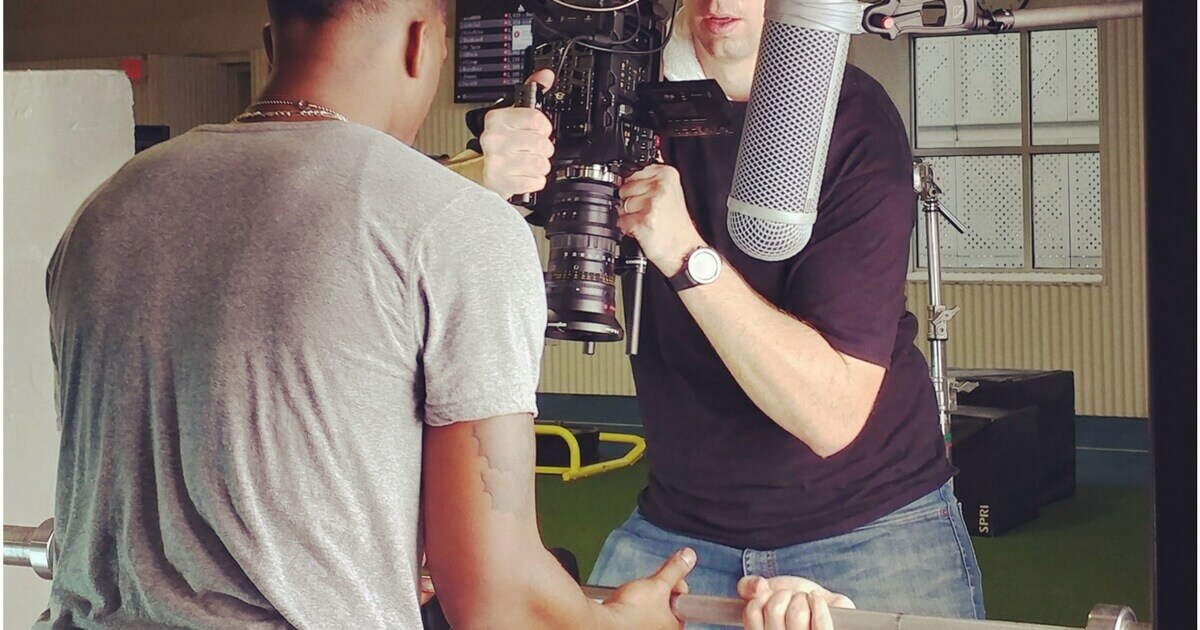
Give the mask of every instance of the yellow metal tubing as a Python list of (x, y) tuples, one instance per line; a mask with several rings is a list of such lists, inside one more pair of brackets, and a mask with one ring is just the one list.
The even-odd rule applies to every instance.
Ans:
[(598, 439), (603, 442), (631, 444), (630, 450), (621, 457), (582, 466), (578, 441), (571, 431), (558, 424), (535, 424), (535, 433), (541, 435), (553, 435), (562, 439), (567, 443), (569, 457), (568, 466), (536, 466), (536, 473), (558, 475), (565, 481), (580, 479), (631, 466), (640, 460), (645, 450), (645, 438), (630, 434), (601, 432)]

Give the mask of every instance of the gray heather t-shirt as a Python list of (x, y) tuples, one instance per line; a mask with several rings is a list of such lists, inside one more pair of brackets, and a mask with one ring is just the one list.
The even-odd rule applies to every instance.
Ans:
[(62, 627), (233, 627), (420, 628), (417, 594), (422, 427), (534, 410), (546, 312), (542, 278), (532, 234), (510, 205), (385, 134), (357, 125), (330, 121), (204, 126), (134, 158), (84, 204), (63, 238), (49, 266), (47, 284), (62, 436), (55, 513), (60, 550), (52, 588), (50, 624)]

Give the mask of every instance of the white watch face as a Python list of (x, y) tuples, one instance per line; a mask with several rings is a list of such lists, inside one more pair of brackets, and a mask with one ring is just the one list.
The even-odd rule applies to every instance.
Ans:
[(703, 284), (707, 284), (715, 281), (720, 271), (721, 263), (719, 255), (711, 249), (698, 249), (690, 255), (687, 262), (687, 270), (693, 281)]

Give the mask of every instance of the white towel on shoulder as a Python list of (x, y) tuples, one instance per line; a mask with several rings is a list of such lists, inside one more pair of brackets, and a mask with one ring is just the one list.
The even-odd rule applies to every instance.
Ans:
[(675, 23), (672, 36), (664, 48), (662, 60), (664, 76), (669, 81), (679, 81), (702, 80), (707, 78), (697, 57), (689, 28), (681, 12), (674, 16)]

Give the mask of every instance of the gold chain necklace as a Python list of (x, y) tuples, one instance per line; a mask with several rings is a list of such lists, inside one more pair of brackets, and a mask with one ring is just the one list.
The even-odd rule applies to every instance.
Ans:
[[(311, 117), (320, 117), (338, 120), (342, 122), (348, 122), (347, 118), (334, 110), (302, 100), (267, 99), (255, 102), (243, 113), (234, 118), (234, 122), (242, 122), (253, 119), (265, 119), (277, 117), (291, 118), (292, 116)], [(295, 108), (296, 111), (288, 110), (277, 110), (263, 111), (258, 108), (265, 105), (283, 106)]]

